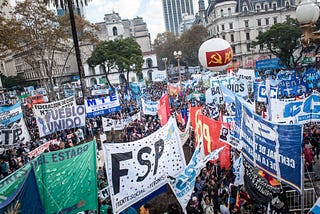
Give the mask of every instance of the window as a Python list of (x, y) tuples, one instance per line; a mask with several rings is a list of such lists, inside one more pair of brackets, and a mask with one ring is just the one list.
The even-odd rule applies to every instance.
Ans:
[(266, 25), (269, 25), (269, 18), (267, 18), (265, 19)]
[(271, 5), (273, 6), (273, 10), (276, 10), (277, 5), (278, 4), (274, 3)]
[(260, 10), (260, 5), (256, 5), (256, 9), (258, 13)]
[(274, 20), (274, 24), (277, 24), (277, 17), (274, 17), (273, 20)]
[(265, 11), (268, 11), (268, 5), (266, 4), (264, 5)]
[(231, 16), (232, 15), (231, 10), (231, 8), (228, 8), (228, 16)]
[(113, 36), (117, 36), (118, 34), (117, 27), (113, 27), (112, 31), (113, 29)]
[(221, 25), (222, 31), (226, 30), (225, 29), (225, 28), (224, 24)]
[(224, 16), (223, 11), (223, 9), (220, 10), (221, 17), (223, 17)]
[(248, 31), (246, 34), (246, 40), (250, 40), (250, 33)]
[(247, 20), (243, 21), (245, 22), (245, 27), (249, 27), (249, 21)]
[(222, 37), (223, 40), (226, 40), (226, 36), (224, 34)]
[(251, 51), (251, 44), (249, 43), (247, 43), (247, 50), (248, 52)]
[(235, 46), (231, 46), (233, 53), (234, 54), (236, 54), (236, 50)]
[(263, 44), (260, 44), (259, 47), (260, 50), (263, 50), (264, 47)]
[(257, 21), (257, 25), (260, 26), (261, 26), (261, 19), (258, 19)]
[(231, 34), (230, 37), (231, 42), (234, 42), (234, 34)]
[(244, 7), (243, 10), (246, 14), (248, 11), (247, 7)]
[(153, 62), (151, 58), (147, 58), (146, 60), (147, 68), (152, 68), (153, 66)]
[(233, 29), (233, 23), (229, 23), (229, 28), (232, 29)]
[(217, 34), (219, 31), (219, 26), (217, 26)]

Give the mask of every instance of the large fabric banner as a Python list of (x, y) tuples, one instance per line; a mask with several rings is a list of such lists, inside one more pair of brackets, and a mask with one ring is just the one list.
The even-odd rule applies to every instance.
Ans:
[(133, 204), (137, 202), (162, 186), (167, 183), (167, 176), (175, 176), (181, 172), (185, 167), (185, 159), (177, 125), (174, 118), (170, 118), (167, 124), (157, 131), (149, 136), (138, 141), (126, 143), (108, 144), (103, 144), (104, 155), (105, 159), (108, 182), (110, 189), (111, 200), (114, 213), (118, 213)]
[(33, 111), (36, 116), (42, 116), (46, 114), (46, 112), (51, 110), (56, 109), (68, 107), (75, 106), (76, 104), (75, 97), (73, 96), (74, 97), (69, 97), (58, 101), (42, 104), (37, 104), (33, 105)]
[(270, 95), (267, 94), (267, 90), (265, 82), (254, 82), (254, 94), (255, 100), (257, 100), (259, 102), (267, 102), (267, 99), (269, 95), (269, 100), (270, 99), (274, 99), (278, 98), (278, 87), (273, 85), (270, 85), (269, 94)]
[(221, 167), (229, 168), (230, 164), (230, 146), (219, 139), (220, 137), (220, 131), (222, 126), (222, 122), (209, 118), (202, 114), (202, 109), (196, 108), (191, 108), (190, 111), (191, 123), (195, 133), (196, 142), (199, 143), (200, 141), (200, 137), (203, 137), (203, 144), (205, 156), (209, 154), (214, 150), (221, 147), (225, 146), (225, 148), (219, 155), (219, 159), (221, 162)]
[(208, 159), (216, 158), (221, 150), (223, 149), (223, 147), (215, 150), (211, 153), (209, 158), (204, 158), (203, 153), (203, 147), (201, 141), (196, 148), (196, 149), (192, 156), (190, 161), (186, 167), (183, 172), (181, 172), (178, 176), (174, 177), (169, 177), (169, 184), (180, 204), (185, 214), (186, 212), (186, 208), (191, 197), (192, 193), (194, 190), (194, 186), (196, 181), (196, 177), (199, 175), (200, 171), (205, 165)]
[(88, 118), (89, 117), (93, 117), (101, 115), (110, 114), (108, 113), (116, 112), (120, 110), (120, 103), (119, 98), (117, 94), (114, 94), (106, 97), (102, 97), (94, 99), (89, 99), (85, 100), (85, 105)]
[(36, 180), (35, 174), (33, 169), (31, 169), (25, 179), (20, 185), (16, 191), (0, 204), (0, 213), (10, 214), (13, 213), (24, 213), (29, 214), (38, 213), (40, 214), (45, 213), (42, 204)]
[(52, 143), (53, 144), (59, 145), (60, 141), (55, 139), (56, 140), (51, 140), (46, 142), (35, 149), (31, 151), (28, 153), (28, 157), (32, 158), (36, 157), (46, 151), (49, 151), (49, 147)]
[(36, 173), (39, 187), (46, 213), (75, 213), (86, 210), (97, 210), (98, 195), (97, 186), (96, 153), (96, 143), (93, 141), (91, 142), (70, 148), (53, 152), (41, 154), (33, 163), (34, 167), (37, 171)]
[(260, 168), (272, 176), (301, 192), (301, 154), (302, 150), (301, 146), (302, 138), (302, 127), (299, 125), (290, 125), (274, 124), (264, 119), (260, 116), (254, 113), (236, 96), (236, 123), (239, 140), (243, 143), (243, 152), (244, 158), (248, 160), (252, 164), (256, 164)]
[(17, 145), (21, 143), (25, 143), (30, 141), (30, 135), (23, 119), (20, 119), (20, 120), (12, 124), (11, 128), (2, 128), (0, 131), (0, 147), (9, 147), (15, 145)]
[(164, 71), (153, 71), (152, 74), (152, 81), (155, 82), (160, 82), (165, 81), (167, 77), (165, 69)]
[(21, 104), (22, 103), (18, 102), (17, 103), (11, 106), (0, 106), (0, 124), (4, 125), (5, 126), (18, 120), (22, 118), (23, 116), (22, 110), (21, 108)]
[(42, 137), (57, 131), (73, 128), (85, 126), (85, 106), (83, 105), (76, 105), (72, 106), (58, 109), (54, 109), (46, 112), (45, 116), (41, 116), (35, 115), (40, 137)]
[(75, 213), (86, 210), (97, 210), (98, 191), (97, 190), (96, 149), (95, 142), (91, 142), (74, 147), (48, 153), (43, 153), (23, 167), (8, 176), (0, 181), (0, 203), (10, 197), (24, 180), (33, 165), (36, 176), (42, 202), (45, 209), (45, 213)]
[(157, 115), (158, 107), (159, 102), (157, 101), (146, 100), (142, 98), (141, 97), (142, 107), (142, 112), (146, 115)]
[(170, 112), (169, 96), (170, 95), (166, 94), (159, 100), (158, 113), (158, 115), (160, 119), (161, 125), (164, 126), (167, 122), (169, 118), (171, 113)]
[(271, 111), (271, 120), (275, 122), (289, 124), (303, 124), (311, 122), (320, 122), (320, 95), (315, 93), (306, 98), (297, 101), (289, 100), (285, 100), (271, 99), (270, 105)]

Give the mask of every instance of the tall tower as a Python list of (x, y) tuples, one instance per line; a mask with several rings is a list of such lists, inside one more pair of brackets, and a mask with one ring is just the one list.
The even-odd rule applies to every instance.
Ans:
[(163, 12), (165, 23), (166, 30), (167, 32), (171, 32), (178, 36), (179, 34), (179, 26), (182, 20), (183, 16), (183, 14), (194, 15), (193, 2), (193, 0), (162, 0), (163, 6)]

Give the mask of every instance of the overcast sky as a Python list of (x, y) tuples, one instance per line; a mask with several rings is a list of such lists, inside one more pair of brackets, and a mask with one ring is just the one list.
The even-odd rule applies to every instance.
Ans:
[[(146, 22), (148, 28), (151, 35), (152, 43), (156, 37), (158, 33), (162, 33), (165, 32), (165, 28), (163, 15), (162, 4), (162, 0), (94, 0), (88, 2), (88, 6), (85, 7), (85, 11), (86, 19), (93, 23), (102, 22), (105, 14), (111, 13), (114, 11), (119, 14), (122, 19), (132, 19), (138, 16), (143, 18), (144, 22)], [(198, 11), (198, 0), (193, 0), (194, 7), (194, 11)]]

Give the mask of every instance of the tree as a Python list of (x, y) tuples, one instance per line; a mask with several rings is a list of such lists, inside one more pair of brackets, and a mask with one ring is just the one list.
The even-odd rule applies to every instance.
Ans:
[[(75, 51), (77, 62), (79, 73), (81, 84), (84, 99), (87, 95), (87, 91), (85, 79), (85, 74), (81, 58), (81, 56), (78, 39), (77, 31), (75, 22), (74, 9), (73, 4), (74, 6), (74, 0), (45, 0), (43, 1), (47, 4), (53, 3), (55, 7), (59, 7), (63, 8), (67, 5), (69, 13), (71, 29), (72, 29), (72, 34), (75, 50)], [(87, 5), (87, 4), (89, 0), (76, 0), (75, 2), (78, 8), (83, 5)]]
[(183, 54), (186, 64), (189, 65), (194, 66), (199, 65), (198, 55), (198, 51), (202, 43), (208, 39), (209, 34), (206, 28), (202, 25), (195, 25), (190, 28), (190, 29), (183, 33), (180, 37), (181, 50)]
[(132, 38), (118, 38), (118, 39), (100, 42), (94, 50), (91, 56), (87, 61), (88, 65), (92, 67), (99, 65), (103, 67), (105, 72), (107, 81), (109, 85), (113, 88), (113, 87), (108, 78), (108, 74), (110, 74), (115, 68), (121, 74), (126, 73), (126, 84), (129, 89), (129, 73), (134, 69), (135, 73), (141, 72), (143, 63), (143, 58), (141, 49), (138, 43)]
[[(71, 29), (66, 24), (68, 17), (58, 17), (44, 5), (42, 1), (36, 0), (27, 0), (17, 4), (13, 13), (13, 18), (9, 20), (3, 19), (4, 26), (0, 26), (4, 33), (0, 29), (0, 33), (6, 41), (2, 42), (6, 45), (1, 45), (2, 48), (8, 50), (23, 59), (24, 62), (27, 63), (36, 74), (47, 91), (49, 95), (49, 100), (53, 100), (57, 97), (53, 89), (55, 82), (54, 77), (62, 76), (67, 62), (74, 47), (70, 42)], [(79, 38), (85, 43), (94, 41), (97, 39), (94, 35), (94, 27), (86, 21), (82, 20), (80, 17), (76, 17), (76, 22), (81, 33)], [(65, 60), (63, 68), (59, 67), (56, 60), (56, 55), (62, 55)]]
[(180, 42), (176, 36), (173, 33), (169, 32), (164, 32), (166, 33), (158, 34), (155, 40), (154, 41), (154, 49), (157, 56), (157, 61), (158, 65), (163, 65), (162, 58), (167, 58), (167, 62), (168, 64), (172, 64), (176, 61), (173, 55), (173, 52), (176, 51), (181, 50), (181, 47), (179, 43)]
[[(299, 27), (297, 20), (292, 19), (288, 18), (285, 23), (278, 23), (273, 25), (270, 29), (265, 32), (259, 33), (257, 40), (252, 43), (253, 46), (262, 45), (266, 45), (268, 50), (280, 59), (282, 63), (284, 63), (288, 68), (293, 67), (295, 68), (302, 57), (303, 52), (307, 50), (301, 46), (300, 40), (302, 32)], [(301, 48), (303, 50), (299, 52), (299, 56), (296, 58), (294, 54)]]

